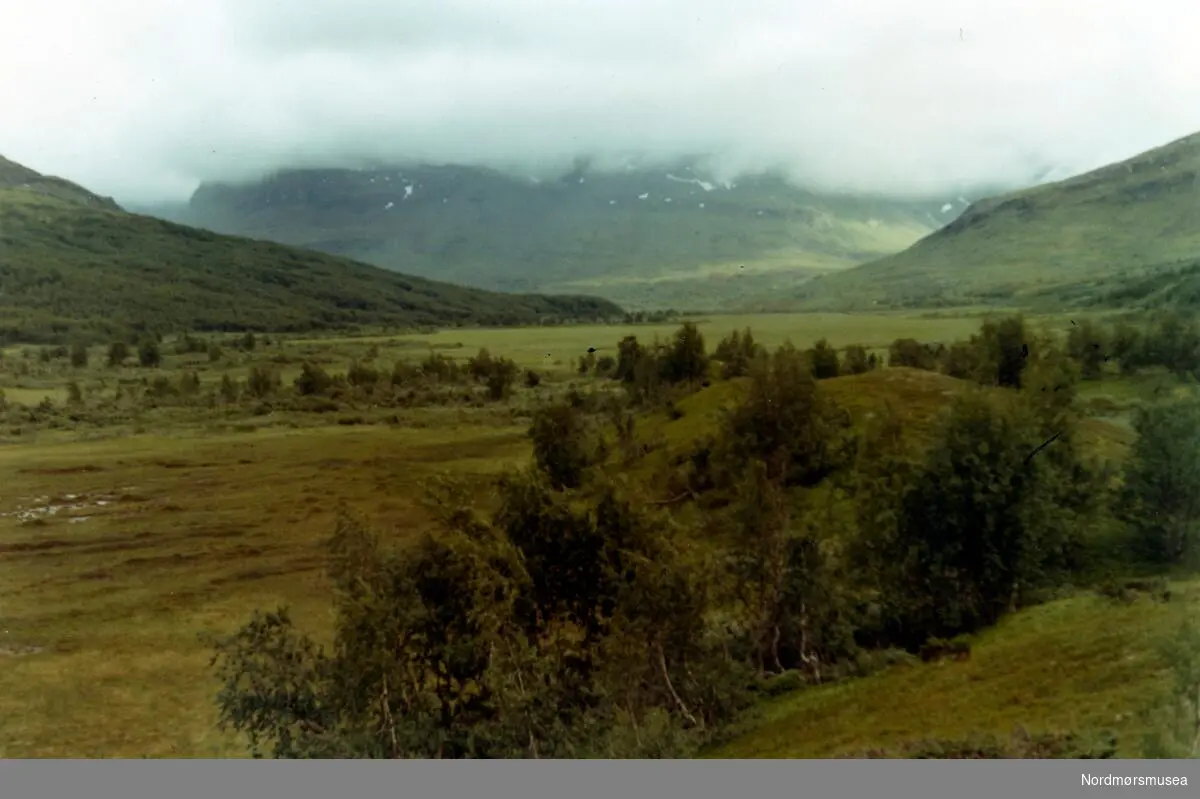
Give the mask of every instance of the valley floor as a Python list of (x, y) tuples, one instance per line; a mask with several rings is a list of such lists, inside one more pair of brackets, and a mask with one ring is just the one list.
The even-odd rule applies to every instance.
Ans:
[[(494, 407), (409, 409), (393, 419), (373, 410), (352, 426), (315, 414), (286, 414), (232, 424), (213, 415), (151, 416), (107, 428), (9, 432), (0, 460), (0, 757), (242, 757), (243, 744), (217, 731), (214, 680), (201, 632), (225, 633), (243, 624), (254, 610), (290, 605), (300, 626), (324, 636), (330, 631), (329, 593), (321, 572), (323, 547), (341, 503), (391, 535), (403, 539), (431, 523), (419, 501), (424, 481), (441, 473), (483, 477), (528, 460), (527, 422)], [(875, 676), (774, 699), (744, 722), (740, 735), (713, 754), (724, 757), (820, 757), (917, 737), (959, 735), (975, 729), (1007, 733), (1016, 722), (1033, 729), (1103, 725), (1134, 734), (1142, 723), (1126, 713), (1162, 683), (1152, 641), (1200, 597), (1200, 584), (1181, 583), (1176, 590), (1188, 602), (1120, 604), (1084, 593), (1021, 612), (980, 637), (968, 662), (897, 667)], [(435, 347), (462, 358), (485, 346), (526, 366), (555, 372), (559, 387), (569, 386), (573, 364), (590, 345), (612, 353), (620, 336), (667, 337), (676, 325), (441, 332), (430, 336), (287, 340), (285, 347), (209, 366), (202, 358), (168, 357), (164, 375), (198, 368), (207, 386), (283, 352), (292, 357), (284, 376), (286, 386), (306, 356), (344, 365), (374, 344), (382, 361)], [(945, 341), (969, 334), (980, 324), (977, 317), (769, 315), (712, 318), (701, 327), (713, 343), (730, 330), (750, 326), (761, 343), (773, 346), (789, 339), (801, 347), (824, 335), (836, 346), (857, 343), (880, 349), (899, 336)], [(107, 373), (99, 365), (76, 372), (3, 374), (7, 401), (34, 403), (44, 395), (61, 401), (68, 380), (97, 382)], [(848, 403), (882, 385), (860, 380), (840, 392)], [(1102, 438), (1119, 451), (1122, 435), (1106, 420)], [(1114, 419), (1122, 415), (1119, 396), (1112, 400)], [(533, 402), (523, 393), (510, 406)]]
[(341, 502), (399, 537), (421, 529), (426, 519), (416, 502), (420, 481), (441, 470), (482, 475), (529, 457), (522, 428), (438, 429), (317, 427), (302, 431), (274, 430), (193, 438), (149, 435), (98, 442), (0, 448), (0, 471), (8, 475), (0, 508), (0, 657), (0, 757), (228, 756), (241, 750), (216, 732), (213, 699), (216, 690), (198, 634), (205, 630), (223, 633), (245, 622), (253, 610), (287, 603), (307, 629), (327, 629), (329, 598), (322, 577), (322, 542), (333, 529), (334, 511)]

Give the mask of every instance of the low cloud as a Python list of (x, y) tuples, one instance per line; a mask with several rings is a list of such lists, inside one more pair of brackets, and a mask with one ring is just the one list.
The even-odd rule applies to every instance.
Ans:
[(861, 0), (851, 3), (757, 0), (746, 5), (710, 0), (436, 0), (333, 0), (180, 2), (44, 0), (6, 10), (6, 47), (0, 51), (0, 153), (42, 171), (63, 175), (128, 203), (185, 199), (201, 180), (246, 180), (288, 166), (353, 166), (369, 160), (455, 162), (539, 172), (566, 167), (578, 154), (596, 155), (599, 164), (670, 160), (680, 155), (708, 153), (722, 173), (778, 167), (805, 184), (834, 189), (930, 195), (981, 183), (1015, 186), (1051, 168), (1078, 173), (1200, 129), (1200, 51), (1192, 40), (1200, 7), (1186, 2), (1023, 0), (1001, 4), (985, 0)]

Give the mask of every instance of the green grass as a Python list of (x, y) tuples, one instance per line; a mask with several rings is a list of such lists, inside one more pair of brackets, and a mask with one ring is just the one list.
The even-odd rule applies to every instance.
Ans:
[[(911, 336), (923, 341), (950, 341), (977, 331), (980, 319), (972, 316), (922, 317), (909, 314), (781, 314), (712, 314), (694, 317), (711, 350), (727, 333), (750, 326), (756, 339), (768, 347), (775, 347), (790, 339), (796, 346), (807, 347), (824, 336), (837, 348), (858, 343), (870, 348), (884, 349), (898, 337)], [(459, 352), (469, 357), (485, 345), (493, 352), (502, 352), (522, 365), (534, 367), (559, 362), (570, 367), (591, 347), (597, 347), (600, 355), (616, 355), (616, 344), (624, 335), (636, 335), (641, 342), (650, 343), (656, 336), (665, 341), (679, 328), (678, 322), (658, 325), (577, 325), (549, 328), (522, 328), (483, 330), (447, 330), (427, 335), (395, 337), (400, 343), (419, 342), (427, 346), (454, 348), (443, 350), (448, 354)]]
[(1194, 260), (1200, 251), (1200, 231), (1194, 177), (1200, 165), (1200, 133), (1069, 180), (996, 197), (974, 205), (958, 219), (900, 253), (807, 283), (795, 293), (801, 309), (858, 309), (990, 303), (1058, 305), (1094, 302), (1135, 282), (1144, 274)]
[(1173, 583), (1171, 603), (1162, 604), (1145, 597), (1127, 605), (1088, 592), (1020, 611), (973, 639), (969, 661), (896, 666), (870, 677), (808, 689), (765, 702), (754, 719), (730, 741), (709, 754), (720, 758), (823, 758), (928, 738), (963, 738), (976, 731), (1005, 736), (1019, 723), (1032, 731), (1053, 731), (1111, 729), (1119, 735), (1118, 757), (1140, 757), (1142, 737), (1148, 730), (1138, 712), (1149, 708), (1163, 693), (1168, 677), (1156, 649), (1200, 603), (1200, 582)]
[[(889, 413), (899, 413), (904, 422), (902, 434), (908, 448), (917, 454), (932, 442), (939, 414), (946, 409), (955, 395), (974, 384), (930, 371), (896, 367), (857, 375), (849, 375), (819, 381), (820, 389), (835, 403), (849, 412), (854, 425), (860, 430), (869, 419)], [(715, 383), (674, 403), (680, 418), (672, 419), (661, 413), (642, 419), (636, 431), (642, 443), (659, 445), (637, 469), (639, 474), (648, 480), (676, 456), (687, 454), (701, 438), (717, 433), (724, 409), (733, 407), (744, 394), (749, 383), (744, 377)], [(1110, 418), (1085, 418), (1080, 425), (1080, 439), (1089, 454), (1102, 460), (1121, 461), (1134, 439), (1127, 423), (1128, 408), (1124, 414)], [(1123, 380), (1112, 380), (1105, 385), (1123, 386)]]
[(0, 156), (0, 188), (12, 188), (19, 187), (40, 194), (90, 206), (112, 210), (121, 210), (111, 198), (100, 197), (78, 185), (58, 177), (46, 176)]

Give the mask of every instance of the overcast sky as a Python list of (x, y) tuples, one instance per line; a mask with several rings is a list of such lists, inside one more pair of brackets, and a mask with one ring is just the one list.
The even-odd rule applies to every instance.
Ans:
[(130, 203), (185, 199), (201, 180), (246, 178), (291, 165), (350, 165), (362, 158), (480, 163), (526, 169), (568, 161), (577, 153), (659, 157), (698, 152), (717, 153), (725, 170), (780, 166), (807, 183), (859, 191), (937, 193), (980, 181), (1024, 181), (1041, 166), (1082, 171), (1200, 130), (1200, 4), (1192, 0), (687, 0), (3, 0), (3, 45), (0, 49), (0, 154)]

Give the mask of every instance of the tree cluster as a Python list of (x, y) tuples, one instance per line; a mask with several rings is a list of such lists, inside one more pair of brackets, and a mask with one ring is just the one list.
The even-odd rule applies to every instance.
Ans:
[[(281, 757), (684, 757), (725, 729), (756, 692), (793, 679), (798, 686), (864, 674), (899, 648), (929, 659), (970, 654), (966, 636), (1039, 599), (1046, 588), (1087, 578), (1090, 531), (1112, 510), (1149, 560), (1179, 563), (1194, 554), (1200, 525), (1200, 463), (1193, 443), (1200, 435), (1200, 400), (1147, 408), (1136, 419), (1137, 440), (1117, 491), (1079, 446), (1077, 387), (1088, 370), (1088, 334), (1059, 344), (1014, 318), (987, 321), (971, 339), (937, 352), (973, 379), (945, 407), (924, 444), (915, 446), (901, 407), (858, 422), (829, 397), (827, 343), (803, 351), (787, 344), (767, 354), (747, 330), (728, 337), (716, 349), (725, 375), (745, 380), (745, 391), (669, 475), (670, 498), (651, 499), (656, 482), (613, 480), (601, 419), (608, 414), (624, 469), (633, 462), (637, 430), (628, 407), (593, 408), (581, 395), (537, 410), (529, 430), (534, 452), (532, 468), (507, 474), (484, 493), (496, 499), (485, 511), (461, 487), (432, 493), (439, 529), (407, 547), (393, 547), (362, 523), (344, 515), (331, 542), (330, 578), (335, 587), (336, 637), (326, 650), (295, 629), (285, 611), (260, 616), (216, 646), (224, 687), (218, 701), (224, 722), (249, 735), (257, 750)], [(653, 397), (653, 386), (699, 387), (712, 372), (699, 331), (686, 324), (670, 342), (644, 348), (632, 336), (620, 342), (612, 376), (630, 386), (634, 403)], [(1011, 745), (946, 742), (915, 746), (957, 757), (988, 757), (1004, 751), (1112, 754), (1107, 744), (1093, 750), (1072, 738), (1025, 738)], [(477, 381), (491, 374), (493, 360), (483, 352), (464, 368)], [(892, 355), (925, 359), (929, 349), (899, 342)], [(431, 357), (428, 375), (458, 369)], [(836, 370), (867, 359), (847, 354)]]

